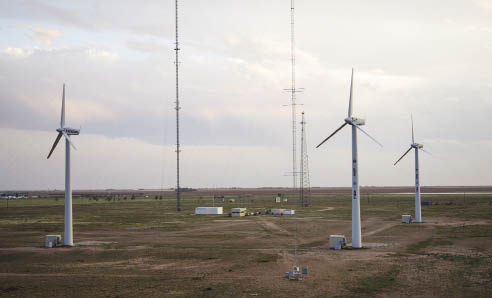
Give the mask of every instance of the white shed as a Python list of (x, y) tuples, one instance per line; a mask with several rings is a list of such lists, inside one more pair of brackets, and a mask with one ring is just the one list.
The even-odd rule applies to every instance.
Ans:
[(214, 215), (223, 214), (223, 207), (196, 207), (195, 210), (195, 214), (208, 215)]

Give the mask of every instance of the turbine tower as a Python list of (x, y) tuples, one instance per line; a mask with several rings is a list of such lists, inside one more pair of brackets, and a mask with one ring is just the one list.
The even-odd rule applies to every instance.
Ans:
[(358, 118), (352, 116), (353, 108), (352, 110), (353, 88), (353, 78), (354, 70), (352, 69), (350, 92), (348, 112), (348, 117), (343, 120), (346, 122), (337, 129), (319, 144), (316, 148), (318, 148), (339, 131), (348, 124), (352, 126), (352, 247), (357, 248), (362, 248), (361, 235), (360, 206), (359, 175), (358, 170), (357, 134), (357, 130), (359, 130), (375, 142), (382, 147), (380, 143), (363, 130), (360, 126), (365, 125), (365, 120)]
[(58, 135), (47, 157), (49, 159), (58, 143), (62, 135), (65, 137), (66, 144), (65, 175), (65, 200), (64, 205), (65, 209), (64, 224), (64, 245), (69, 246), (73, 246), (73, 234), (72, 211), (72, 197), (71, 180), (70, 157), (70, 145), (76, 150), (76, 148), (69, 136), (72, 135), (79, 135), (80, 130), (67, 127), (65, 127), (65, 84), (63, 84), (62, 102), (61, 117), (60, 128), (56, 129)]
[(178, 33), (178, 0), (175, 0), (175, 40), (176, 38), (175, 45), (175, 61), (176, 83), (176, 104), (175, 108), (176, 112), (176, 157), (177, 163), (176, 174), (176, 196), (177, 204), (176, 209), (178, 212), (181, 211), (180, 198), (180, 143), (179, 118), (179, 111), (180, 109), (179, 102), (179, 55), (178, 55), (180, 48), (179, 49)]
[(411, 117), (412, 127), (412, 142), (409, 149), (393, 164), (396, 165), (411, 149), (415, 149), (415, 220), (418, 224), (422, 222), (421, 213), (421, 206), (420, 189), (420, 185), (419, 162), (419, 150), (426, 152), (423, 148), (423, 144), (416, 143), (414, 139), (413, 117)]

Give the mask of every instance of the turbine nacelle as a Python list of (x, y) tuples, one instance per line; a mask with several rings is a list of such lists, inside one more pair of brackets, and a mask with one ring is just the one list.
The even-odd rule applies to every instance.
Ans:
[(422, 149), (424, 147), (423, 144), (416, 143), (412, 143), (411, 146), (413, 148), (418, 149)]
[(344, 119), (345, 122), (350, 125), (362, 126), (365, 125), (365, 119), (358, 118), (354, 117), (348, 117)]
[(80, 129), (75, 129), (67, 127), (62, 127), (64, 128), (59, 128), (55, 130), (60, 133), (66, 132), (65, 133), (68, 135), (79, 135), (80, 133)]

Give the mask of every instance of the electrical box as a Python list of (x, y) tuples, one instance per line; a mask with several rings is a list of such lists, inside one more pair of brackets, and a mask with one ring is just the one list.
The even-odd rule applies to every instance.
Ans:
[(410, 215), (402, 215), (402, 219), (401, 222), (403, 223), (410, 224), (412, 221), (412, 216)]
[(346, 240), (344, 235), (330, 235), (329, 240), (330, 249), (340, 250), (346, 246)]
[(60, 244), (58, 243), (61, 243), (61, 235), (46, 235), (45, 238), (45, 247), (47, 248), (51, 248), (56, 246)]

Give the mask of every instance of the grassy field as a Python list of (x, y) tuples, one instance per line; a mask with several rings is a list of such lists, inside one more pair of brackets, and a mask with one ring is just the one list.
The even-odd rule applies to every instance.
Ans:
[(281, 205), (273, 203), (273, 196), (243, 195), (239, 196), (225, 196), (225, 202), (213, 202), (212, 196), (186, 197), (182, 201), (183, 213), (175, 212), (175, 198), (110, 198), (74, 198), (73, 205), (75, 247), (43, 248), (45, 234), (63, 234), (63, 199), (35, 199), (13, 200), (0, 202), (0, 296), (7, 297), (333, 297), (492, 297), (492, 195), (427, 195), (422, 199), (435, 204), (422, 207), (423, 224), (400, 224), (401, 214), (413, 214), (414, 199), (412, 195), (362, 195), (361, 200), (362, 232), (364, 249), (335, 251), (328, 248), (329, 234), (344, 234), (351, 243), (351, 198), (346, 195), (316, 195), (309, 198), (310, 207), (298, 208), (295, 200), (291, 198), (281, 207), (297, 209), (298, 263), (310, 270), (304, 281), (295, 282), (286, 280), (283, 275), (293, 267), (294, 218), (290, 216), (274, 216), (264, 215), (239, 218), (193, 215), (196, 206), (223, 206), (226, 213), (233, 207), (245, 207), (255, 212)]

